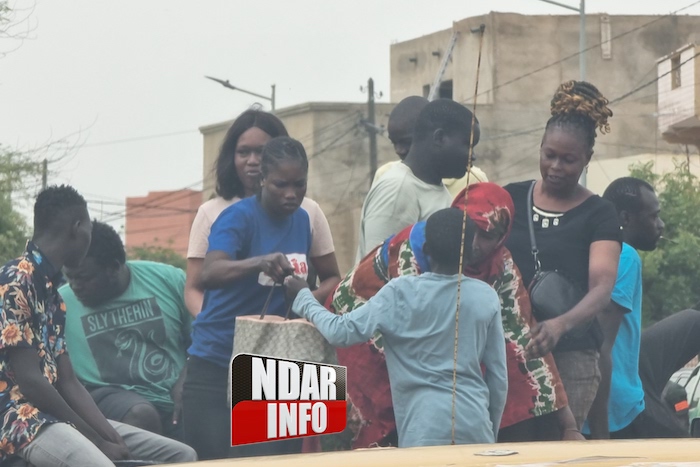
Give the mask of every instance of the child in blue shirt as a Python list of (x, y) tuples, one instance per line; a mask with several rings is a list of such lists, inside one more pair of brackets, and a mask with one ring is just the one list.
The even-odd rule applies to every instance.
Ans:
[[(459, 444), (494, 443), (505, 404), (507, 389), (505, 350), (499, 300), (494, 290), (484, 282), (458, 275), (463, 212), (455, 207), (435, 212), (427, 221), (425, 250), (433, 271), (419, 276), (396, 278), (383, 287), (378, 294), (357, 310), (343, 315), (335, 315), (329, 312), (314, 299), (303, 280), (290, 277), (286, 282), (288, 296), (293, 299), (293, 311), (312, 322), (330, 343), (336, 346), (348, 346), (369, 340), (377, 330), (382, 333), (397, 425), (400, 447), (443, 445), (452, 444), (452, 415), (455, 419), (454, 443)], [(456, 394), (453, 382), (457, 296), (458, 283), (461, 279), (461, 285), (456, 372)], [(468, 219), (465, 243), (471, 245), (475, 229), (473, 222)], [(471, 253), (471, 248), (466, 248), (465, 255)]]

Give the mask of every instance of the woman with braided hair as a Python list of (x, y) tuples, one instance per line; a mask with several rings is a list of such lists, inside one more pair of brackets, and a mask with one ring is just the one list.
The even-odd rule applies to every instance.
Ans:
[(522, 274), (525, 284), (530, 284), (535, 273), (535, 259), (532, 253), (529, 229), (529, 218), (533, 223), (539, 262), (543, 271), (559, 271), (581, 290), (583, 297), (575, 306), (558, 317), (541, 322), (530, 330), (531, 341), (525, 350), (531, 358), (552, 352), (568, 397), (569, 404), (580, 429), (596, 396), (600, 377), (598, 361), (603, 331), (595, 318), (610, 303), (621, 247), (620, 227), (614, 206), (577, 182), (591, 160), (597, 131), (604, 135), (610, 131), (608, 120), (612, 115), (607, 99), (589, 82), (569, 81), (560, 85), (551, 102), (551, 117), (547, 123), (540, 149), (540, 180), (511, 183), (504, 188), (512, 195), (516, 213), (511, 234), (506, 244)]

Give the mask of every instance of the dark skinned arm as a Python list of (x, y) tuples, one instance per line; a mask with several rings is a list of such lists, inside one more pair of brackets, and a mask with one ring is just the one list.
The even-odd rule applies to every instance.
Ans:
[[(57, 362), (59, 379), (55, 389), (41, 372), (41, 362), (36, 350), (32, 348), (7, 348), (10, 366), (25, 398), (36, 408), (55, 417), (60, 420), (70, 422), (88, 439), (112, 460), (129, 458), (129, 453), (119, 436), (98, 410), (91, 397), (75, 378), (70, 361), (65, 353), (58, 357)], [(71, 379), (75, 380), (84, 393), (73, 393), (66, 398), (67, 393), (74, 389), (74, 384)], [(85, 408), (91, 405), (94, 409), (95, 414)], [(93, 423), (101, 417), (102, 423)]]
[(201, 312), (204, 296), (204, 289), (201, 284), (200, 278), (203, 266), (204, 258), (187, 258), (187, 264), (186, 279), (184, 293), (185, 304), (191, 316), (195, 317)]
[(526, 349), (528, 358), (540, 357), (550, 352), (556, 345), (562, 336), (576, 327), (595, 318), (608, 306), (617, 275), (617, 270), (621, 248), (620, 242), (604, 240), (592, 243), (590, 247), (589, 264), (589, 291), (580, 302), (569, 311), (556, 318), (539, 323), (531, 329), (531, 340)]
[(562, 440), (585, 440), (585, 438), (579, 430), (574, 416), (569, 406), (567, 406), (555, 412), (560, 431)]
[(56, 387), (59, 393), (77, 415), (83, 420), (105, 440), (109, 442), (123, 447), (126, 452), (126, 459), (130, 456), (123, 440), (101, 412), (88, 392), (78, 379), (74, 372), (70, 358), (67, 353), (62, 353), (57, 360), (57, 365), (59, 377)]
[[(233, 260), (226, 252), (214, 250), (206, 254), (200, 276), (200, 284), (205, 289), (212, 289), (223, 288), (248, 275), (263, 272), (273, 279), (277, 283), (283, 283), (285, 277), (292, 274), (294, 270), (285, 255), (281, 253), (276, 253), (239, 260)], [(318, 276), (321, 277), (321, 271)]]
[(337, 260), (334, 252), (323, 256), (312, 258), (310, 259), (319, 276), (320, 284), (316, 290), (312, 292), (315, 298), (322, 304), (325, 302), (329, 294), (333, 292), (341, 279)]
[(596, 396), (589, 412), (588, 420), (592, 439), (609, 439), (608, 404), (613, 366), (612, 361), (612, 349), (621, 323), (625, 314), (628, 310), (611, 301), (606, 310), (597, 317), (602, 330), (604, 338), (600, 353), (599, 366), (601, 374), (601, 379)]

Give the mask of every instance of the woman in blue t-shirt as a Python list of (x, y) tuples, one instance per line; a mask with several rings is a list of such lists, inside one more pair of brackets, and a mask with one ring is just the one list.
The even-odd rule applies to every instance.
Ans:
[[(268, 314), (285, 316), (286, 309), (282, 287), (270, 288), (282, 283), (285, 277), (293, 273), (304, 277), (308, 271), (309, 262), (314, 263), (315, 258), (308, 258), (312, 239), (309, 217), (305, 209), (299, 209), (306, 192), (308, 161), (302, 144), (288, 137), (277, 137), (269, 141), (263, 149), (261, 190), (257, 196), (246, 198), (225, 209), (212, 225), (208, 249), (202, 269), (201, 280), (206, 289), (202, 310), (194, 322), (183, 393), (184, 429), (186, 442), (196, 449), (200, 459), (205, 459), (300, 452), (301, 443), (296, 440), (230, 448), (230, 411), (226, 410), (228, 375), (236, 316), (260, 314), (270, 294)], [(331, 270), (321, 261), (314, 264), (322, 281), (313, 295), (322, 301), (340, 280), (337, 268)]]

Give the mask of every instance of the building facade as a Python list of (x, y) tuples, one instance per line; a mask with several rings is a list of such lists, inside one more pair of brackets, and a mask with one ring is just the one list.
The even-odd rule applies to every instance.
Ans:
[(186, 258), (190, 228), (202, 199), (202, 192), (194, 190), (184, 189), (186, 190), (149, 192), (147, 196), (139, 197), (130, 197), (126, 198), (125, 245), (128, 250), (135, 247), (143, 247), (154, 246), (171, 249)]
[(700, 82), (700, 47), (695, 44), (688, 44), (659, 60), (657, 69), (658, 79), (658, 126), (663, 138), (668, 142), (686, 145), (692, 145), (700, 149), (700, 93), (698, 89)]
[[(307, 196), (319, 203), (329, 222), (333, 236), (336, 253), (342, 275), (353, 266), (357, 241), (362, 203), (370, 185), (369, 143), (367, 130), (362, 122), (367, 114), (367, 105), (362, 103), (324, 102), (312, 102), (281, 109), (275, 113), (283, 122), (291, 137), (299, 140), (305, 147), (309, 161)], [(233, 120), (200, 127), (203, 136), (204, 168), (204, 184), (203, 199), (207, 200), (214, 196), (215, 180), (213, 168), (226, 132)], [(379, 165), (397, 158), (385, 133), (377, 136)], [(385, 127), (393, 105), (377, 103), (375, 107), (376, 125)]]
[[(465, 19), (454, 23), (452, 28), (391, 45), (391, 102), (397, 102), (410, 95), (427, 95), (453, 31), (459, 33), (439, 95), (473, 106), (479, 44), (478, 35), (470, 32), (481, 24), (486, 24), (482, 54), (476, 114), (481, 124), (481, 141), (475, 151), (478, 166), (485, 170), (491, 180), (501, 183), (538, 177), (539, 146), (549, 111), (550, 99), (561, 82), (579, 78), (579, 16), (533, 16), (493, 12), (487, 15)], [(592, 167), (599, 160), (624, 157), (641, 153), (681, 153), (681, 148), (663, 141), (658, 132), (657, 92), (655, 83), (657, 59), (692, 41), (700, 27), (700, 16), (614, 16), (603, 14), (588, 14), (586, 26), (586, 80), (596, 85), (612, 102), (611, 133), (597, 138)], [(632, 92), (618, 102), (613, 101)]]

